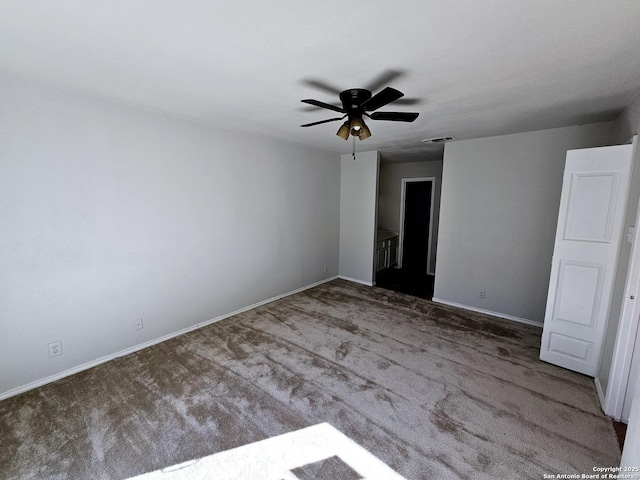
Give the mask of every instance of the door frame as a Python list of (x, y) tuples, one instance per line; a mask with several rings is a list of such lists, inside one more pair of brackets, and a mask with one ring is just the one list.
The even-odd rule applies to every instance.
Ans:
[[(617, 332), (615, 345), (604, 404), (604, 412), (619, 422), (622, 418), (622, 414), (627, 388), (638, 327), (638, 318), (640, 314), (640, 243), (636, 232), (634, 236), (628, 275), (625, 287), (625, 294)], [(636, 228), (638, 228), (638, 220), (637, 216)]]
[[(605, 414), (612, 417), (617, 421), (621, 420), (631, 370), (631, 366), (634, 350), (640, 353), (640, 345), (636, 345), (636, 341), (640, 320), (640, 244), (638, 232), (640, 225), (640, 199), (635, 222), (635, 230), (632, 240), (632, 246), (621, 312), (617, 331), (615, 344), (606, 392), (604, 396), (603, 409)], [(634, 146), (634, 160), (636, 155), (637, 143), (637, 136), (634, 136), (631, 142)], [(598, 380), (597, 387), (601, 388)]]
[(430, 275), (434, 275), (434, 270), (431, 264), (431, 250), (434, 215), (435, 185), (436, 177), (415, 177), (411, 178), (402, 178), (401, 182), (400, 221), (399, 247), (398, 254), (398, 268), (402, 268), (403, 256), (404, 230), (405, 203), (406, 199), (406, 183), (423, 182), (431, 182), (430, 216), (427, 246), (427, 269), (426, 274)]

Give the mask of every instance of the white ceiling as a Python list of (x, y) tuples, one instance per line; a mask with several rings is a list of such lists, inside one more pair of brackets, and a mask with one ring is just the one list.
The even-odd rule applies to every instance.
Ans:
[(519, 0), (397, 1), (205, 0), (1, 0), (0, 5), (0, 72), (32, 78), (75, 90), (231, 128), (309, 145), (342, 154), (351, 152), (352, 144), (335, 136), (340, 122), (301, 129), (298, 125), (337, 116), (334, 111), (315, 109), (299, 102), (306, 97), (339, 105), (335, 92), (348, 88), (389, 85), (404, 92), (412, 105), (395, 102), (379, 111), (420, 111), (420, 117), (413, 123), (369, 121), (373, 136), (357, 145), (358, 150), (380, 150), (389, 161), (425, 159), (443, 147), (421, 144), (420, 139), (448, 135), (461, 139), (611, 120), (640, 92), (640, 0)]

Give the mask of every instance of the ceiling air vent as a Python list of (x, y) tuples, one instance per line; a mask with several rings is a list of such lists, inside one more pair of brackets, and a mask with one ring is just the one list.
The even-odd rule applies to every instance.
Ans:
[(447, 136), (443, 137), (438, 137), (427, 139), (420, 140), (424, 143), (429, 143), (427, 144), (434, 143), (444, 143), (450, 141), (455, 140), (455, 136)]

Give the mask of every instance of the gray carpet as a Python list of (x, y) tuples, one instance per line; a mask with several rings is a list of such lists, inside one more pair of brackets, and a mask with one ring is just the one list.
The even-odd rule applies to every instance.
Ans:
[(0, 402), (0, 478), (123, 479), (318, 424), (327, 422), (408, 479), (491, 479), (543, 478), (543, 474), (592, 473), (593, 466), (618, 466), (620, 455), (611, 421), (601, 413), (592, 379), (537, 361), (541, 329), (455, 309), (389, 291), (336, 280), (266, 305), (26, 393)]

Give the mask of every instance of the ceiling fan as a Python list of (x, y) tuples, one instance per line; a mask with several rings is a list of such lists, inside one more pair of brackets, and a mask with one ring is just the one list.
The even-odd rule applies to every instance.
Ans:
[(418, 117), (419, 113), (411, 112), (375, 112), (380, 108), (404, 96), (402, 92), (390, 87), (386, 87), (373, 96), (370, 90), (357, 88), (342, 91), (339, 95), (342, 107), (311, 99), (300, 100), (304, 103), (345, 114), (341, 117), (337, 117), (301, 125), (301, 127), (307, 127), (335, 121), (347, 119), (339, 129), (337, 135), (345, 140), (351, 135), (362, 140), (371, 137), (371, 132), (363, 120), (365, 116), (373, 120), (380, 120), (406, 122), (412, 122)]

